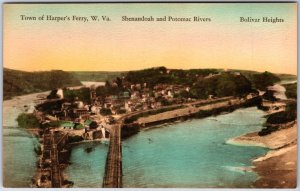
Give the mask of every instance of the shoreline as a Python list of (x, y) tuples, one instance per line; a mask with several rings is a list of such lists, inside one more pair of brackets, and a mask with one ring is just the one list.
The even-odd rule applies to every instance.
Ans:
[[(289, 128), (279, 130), (268, 135), (261, 137), (258, 134), (258, 132), (252, 132), (236, 137), (230, 139), (225, 143), (229, 144), (245, 146), (258, 146), (273, 149), (265, 155), (252, 160), (254, 167), (251, 167), (251, 170), (257, 173), (259, 177), (254, 183), (255, 188), (273, 188), (295, 188), (296, 184), (284, 180), (275, 183), (274, 180), (278, 181), (283, 173), (287, 173), (291, 174), (291, 171), (296, 170), (291, 168), (287, 170), (277, 169), (273, 171), (269, 169), (272, 168), (282, 157), (290, 152), (294, 152), (297, 147), (296, 143), (297, 137), (293, 137), (291, 141), (286, 140), (291, 137), (289, 135), (297, 135), (297, 123)], [(158, 125), (150, 126), (142, 129), (148, 131), (153, 128), (158, 128), (172, 124), (182, 122), (186, 120), (178, 120), (173, 122), (163, 123)], [(94, 142), (104, 142), (110, 139), (101, 140), (103, 139), (95, 139), (93, 140), (85, 140), (77, 142), (71, 143), (70, 142), (70, 146), (72, 146), (83, 143)], [(285, 158), (284, 162), (291, 166), (297, 164), (293, 161), (287, 162)], [(28, 129), (29, 132), (33, 133), (38, 131), (38, 129)], [(288, 134), (288, 136), (279, 136), (277, 135)], [(274, 143), (274, 138), (278, 139)], [(193, 118), (188, 118), (187, 120), (191, 120)], [(281, 165), (281, 169), (282, 168), (285, 164)], [(274, 174), (274, 172), (279, 171), (279, 172)], [(282, 171), (289, 171), (287, 172), (280, 172)], [(65, 177), (68, 176), (63, 173)], [(295, 175), (289, 175), (290, 177)], [(217, 115), (224, 114), (221, 113)]]
[[(265, 185), (265, 183), (260, 181), (265, 181), (262, 177), (266, 175), (262, 174), (266, 171), (270, 171), (267, 169), (270, 168), (270, 166), (267, 168), (264, 164), (266, 160), (269, 165), (271, 162), (268, 162), (268, 159), (276, 157), (278, 158), (279, 156), (271, 156), (270, 158), (266, 158), (260, 161), (253, 161), (255, 167), (253, 170), (259, 174), (260, 178), (255, 183), (255, 187), (260, 188), (270, 188), (270, 185)], [(233, 140), (231, 138), (228, 143), (231, 144), (239, 144), (248, 145), (252, 142), (252, 144), (261, 144), (259, 145), (253, 145), (256, 146), (263, 146), (269, 148), (270, 148), (270, 145), (267, 145), (264, 143), (257, 141), (256, 142), (250, 139), (249, 140), (249, 136), (247, 136), (243, 135), (239, 137), (248, 137), (248, 142), (246, 143), (247, 139), (240, 141), (240, 142), (236, 140), (231, 143), (229, 142)], [(158, 128), (162, 126), (169, 125), (175, 123), (179, 123), (183, 121), (190, 120), (191, 120), (195, 117), (188, 117), (187, 119), (183, 120), (176, 120), (169, 122), (165, 122), (158, 125), (154, 125), (154, 126), (151, 125), (147, 127), (141, 129), (148, 130), (152, 128)], [(34, 136), (38, 138), (41, 138), (38, 134), (39, 129), (24, 129)], [(87, 142), (93, 142), (98, 141), (102, 142), (101, 140), (97, 139), (93, 140), (84, 140), (79, 142), (71, 143), (71, 145), (79, 144)], [(282, 153), (280, 156), (286, 154), (286, 152), (291, 152), (294, 149), (295, 145), (294, 146), (291, 150), (288, 150), (285, 152), (281, 151)], [(36, 174), (33, 175), (32, 178), (36, 178), (37, 177), (39, 172), (38, 173), (39, 168), (37, 166), (36, 170), (37, 170)], [(257, 132), (247, 133), (246, 135), (250, 134), (254, 137)], [(34, 162), (38, 162), (40, 157), (37, 154), (37, 160)], [(220, 115), (225, 113), (221, 112), (217, 114), (214, 115)], [(287, 146), (285, 142), (282, 146), (284, 147)], [(277, 181), (281, 177), (277, 175)], [(290, 144), (294, 144), (292, 141)], [(279, 146), (277, 146), (277, 149), (279, 149)], [(277, 133), (275, 132), (270, 135)], [(237, 138), (232, 138), (234, 139), (238, 138), (236, 137)], [(229, 112), (224, 112), (227, 113)], [(288, 163), (291, 164), (293, 163)], [(290, 188), (292, 187), (287, 187)]]
[(226, 143), (235, 145), (246, 146), (258, 146), (268, 148), (271, 150), (266, 153), (266, 155), (253, 159), (252, 162), (254, 166), (253, 170), (257, 173), (259, 177), (252, 185), (256, 188), (297, 188), (297, 123), (292, 126), (288, 128), (281, 129), (270, 134), (263, 136), (259, 136), (257, 132), (248, 133), (228, 140)]

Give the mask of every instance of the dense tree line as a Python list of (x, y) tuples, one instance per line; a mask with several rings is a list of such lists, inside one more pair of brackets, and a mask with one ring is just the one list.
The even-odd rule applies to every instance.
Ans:
[(219, 70), (215, 69), (193, 69), (189, 70), (171, 69), (169, 70), (165, 67), (159, 67), (155, 68), (151, 68), (137, 71), (132, 71), (128, 72), (125, 76), (125, 80), (131, 83), (136, 84), (138, 83), (141, 84), (147, 83), (147, 86), (151, 88), (156, 85), (159, 84), (176, 84), (191, 85), (196, 81), (202, 76), (202, 77), (206, 76), (210, 74), (214, 74), (218, 73)]
[(286, 106), (286, 110), (284, 111), (275, 113), (270, 115), (267, 120), (267, 123), (273, 124), (277, 124), (290, 122), (295, 120), (297, 117), (297, 103), (295, 102), (293, 103), (291, 103)]
[(280, 112), (274, 113), (268, 116), (266, 123), (266, 127), (261, 130), (258, 134), (261, 136), (264, 136), (269, 134), (280, 129), (280, 124), (284, 124), (290, 122), (291, 122), (297, 119), (297, 102), (292, 102), (294, 103), (290, 103), (286, 106), (286, 110)]
[(27, 72), (15, 70), (8, 69), (4, 68), (3, 75), (4, 97), (4, 99), (8, 99), (14, 96), (22, 95), (30, 93), (45, 91), (60, 88), (71, 86), (76, 86), (81, 84), (80, 81), (71, 74), (60, 70), (56, 70), (41, 72)]
[(90, 88), (84, 87), (83, 87), (79, 89), (72, 89), (72, 90), (67, 88), (63, 89), (64, 97), (65, 100), (69, 102), (77, 101), (75, 100), (77, 99), (86, 103), (90, 104), (91, 102)]
[(24, 128), (39, 128), (40, 126), (40, 124), (38, 120), (34, 114), (31, 114), (24, 113), (20, 114), (17, 118), (17, 120), (19, 127)]
[(297, 83), (292, 83), (294, 84), (287, 84), (283, 86), (286, 88), (286, 92), (285, 92), (287, 97), (290, 98), (297, 99)]
[(152, 89), (156, 84), (177, 84), (187, 86), (191, 88), (189, 92), (184, 90), (174, 96), (177, 96), (175, 97), (203, 99), (207, 98), (211, 95), (219, 97), (230, 96), (240, 96), (257, 91), (254, 89), (264, 90), (269, 86), (281, 80), (277, 76), (269, 72), (258, 73), (258, 72), (243, 71), (239, 72), (235, 71), (225, 72), (221, 70), (213, 69), (193, 69), (189, 70), (171, 69), (169, 70), (164, 67), (158, 67), (156, 68), (152, 68), (136, 71), (127, 72), (123, 78), (118, 77), (112, 82), (107, 81), (105, 87), (99, 87), (96, 89), (97, 95), (105, 96), (112, 95), (117, 95), (126, 90), (123, 86), (125, 82), (132, 84), (142, 84), (146, 83), (148, 88)]
[[(113, 79), (112, 81), (106, 80), (106, 85), (97, 87), (96, 90), (96, 94), (103, 97), (113, 95), (119, 95), (128, 90), (125, 86), (125, 84), (142, 84), (146, 83), (148, 88), (152, 89), (156, 84), (177, 84), (187, 86), (191, 88), (191, 92), (183, 91), (177, 96), (185, 98), (206, 98), (210, 95), (221, 97), (233, 95), (236, 96), (242, 95), (253, 91), (253, 89), (265, 90), (267, 86), (272, 85), (280, 80), (277, 76), (269, 72), (260, 73), (245, 71), (241, 71), (239, 76), (233, 73), (237, 71), (227, 72), (216, 69), (193, 69), (189, 70), (173, 69), (168, 69), (164, 67), (157, 67), (136, 71), (132, 71), (125, 73), (113, 73), (113, 75), (121, 75)], [(4, 98), (6, 99), (16, 95), (20, 95), (28, 93), (36, 92), (78, 85), (81, 83), (73, 74), (59, 70), (46, 72), (24, 72), (8, 69), (4, 69)], [(74, 101), (76, 97), (90, 104), (90, 92), (88, 88), (82, 88), (78, 90), (72, 90), (64, 89), (64, 97), (69, 101)], [(96, 78), (100, 77), (102, 73), (92, 72), (92, 78)], [(75, 74), (87, 78), (88, 73), (79, 73)], [(55, 98), (55, 92), (52, 92), (54, 96)]]
[(192, 87), (190, 91), (190, 96), (194, 98), (206, 98), (210, 95), (213, 95), (218, 97), (231, 96), (240, 96), (254, 91), (252, 89), (251, 83), (245, 76), (241, 75), (236, 75), (229, 73), (222, 73), (222, 74), (206, 79), (200, 80), (193, 86)]
[(255, 74), (250, 78), (252, 78), (251, 81), (252, 81), (255, 88), (260, 90), (264, 90), (269, 86), (273, 85), (275, 83), (280, 81), (280, 78), (277, 76), (271, 73), (266, 71), (266, 72), (261, 73), (257, 74)]
[(81, 81), (90, 81), (103, 82), (107, 80), (111, 81), (122, 74), (121, 72), (115, 72), (97, 71), (74, 71), (70, 72), (72, 74), (78, 79)]

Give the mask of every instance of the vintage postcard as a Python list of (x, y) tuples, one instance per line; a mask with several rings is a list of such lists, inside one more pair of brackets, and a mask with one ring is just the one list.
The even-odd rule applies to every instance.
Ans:
[(3, 114), (2, 118), (3, 146), (3, 186), (7, 188), (187, 188), (297, 188), (297, 2), (280, 3), (28, 3), (3, 3)]

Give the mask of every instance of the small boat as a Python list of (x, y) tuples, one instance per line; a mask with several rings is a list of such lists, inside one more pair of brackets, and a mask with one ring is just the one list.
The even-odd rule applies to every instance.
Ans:
[(154, 141), (150, 138), (148, 138), (148, 142), (151, 143)]
[(88, 153), (92, 152), (93, 148), (91, 147), (89, 147), (84, 150)]

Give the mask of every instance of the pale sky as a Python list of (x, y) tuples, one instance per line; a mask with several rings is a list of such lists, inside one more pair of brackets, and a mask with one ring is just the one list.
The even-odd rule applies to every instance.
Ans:
[[(141, 69), (159, 66), (165, 66), (169, 68), (187, 69), (194, 68), (219, 68), (253, 70), (297, 74), (297, 3), (232, 3), (228, 4), (222, 3), (215, 4), (211, 3), (196, 4), (192, 3), (184, 4), (129, 4), (121, 4), (4, 4), (4, 20), (3, 45), (4, 67), (29, 71), (36, 71), (58, 69), (69, 71), (124, 71)], [(90, 16), (100, 16), (104, 15), (110, 17), (111, 22), (82, 22), (68, 21), (62, 22), (21, 20), (21, 15), (38, 17), (43, 15), (62, 16), (86, 16), (91, 20)], [(165, 16), (182, 17), (191, 17), (198, 16), (211, 18), (211, 22), (121, 22), (122, 16), (134, 17), (145, 16), (161, 17)], [(240, 23), (240, 17), (260, 18), (265, 17), (277, 17), (285, 20), (281, 23)]]

